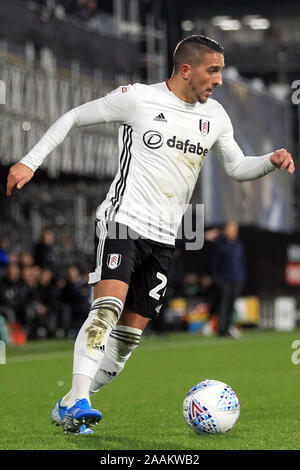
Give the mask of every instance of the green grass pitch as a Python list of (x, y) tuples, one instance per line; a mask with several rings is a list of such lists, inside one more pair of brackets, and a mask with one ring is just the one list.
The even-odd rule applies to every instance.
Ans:
[[(300, 365), (292, 364), (292, 342), (300, 338), (300, 329), (292, 332), (258, 331), (246, 331), (240, 340), (209, 338), (183, 333), (171, 333), (166, 338), (152, 337), (144, 338), (119, 377), (93, 397), (92, 405), (102, 411), (103, 419), (92, 436), (80, 436), (64, 435), (62, 428), (51, 424), (50, 415), (55, 402), (69, 390), (71, 378), (73, 342), (69, 341), (50, 341), (30, 343), (23, 346), (7, 348), (7, 363), (0, 366), (1, 408), (0, 433), (0, 450), (198, 450), (299, 450), (300, 409)], [(197, 435), (184, 422), (182, 412), (182, 402), (187, 391), (198, 382), (207, 378), (216, 379), (229, 384), (237, 392), (241, 407), (240, 419), (232, 431), (224, 435)]]

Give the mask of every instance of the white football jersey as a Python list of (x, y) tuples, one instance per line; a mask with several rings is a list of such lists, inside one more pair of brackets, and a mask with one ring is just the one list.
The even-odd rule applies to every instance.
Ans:
[(258, 157), (246, 157), (234, 139), (232, 125), (229, 117), (220, 103), (213, 99), (208, 99), (206, 103), (187, 103), (179, 99), (170, 89), (167, 82), (153, 85), (136, 84), (120, 87), (104, 97), (90, 102), (73, 109), (57, 120), (28, 154), (19, 161), (35, 171), (49, 152), (62, 142), (72, 128), (112, 121), (121, 122), (119, 130), (119, 168), (105, 199), (97, 209), (96, 217), (104, 223), (110, 219), (126, 225), (142, 236), (160, 242), (174, 245), (178, 229), (193, 192), (199, 173), (210, 149), (220, 158), (228, 175), (239, 181), (251, 180), (265, 175), (275, 168), (269, 158), (271, 154)]
[[(97, 209), (97, 219), (111, 218), (130, 227), (143, 236), (163, 243), (174, 244), (177, 232), (183, 216), (191, 197), (200, 171), (210, 149), (215, 145), (214, 151), (226, 158), (227, 172), (233, 171), (244, 157), (243, 153), (233, 138), (233, 132), (230, 120), (222, 105), (215, 100), (209, 98), (205, 104), (198, 103), (191, 104), (181, 101), (168, 87), (168, 82), (151, 85), (138, 84), (119, 88), (99, 101), (99, 107), (106, 121), (124, 121), (119, 130), (119, 148), (120, 162), (119, 169), (105, 200)], [(266, 166), (271, 170), (274, 166), (269, 162)]]

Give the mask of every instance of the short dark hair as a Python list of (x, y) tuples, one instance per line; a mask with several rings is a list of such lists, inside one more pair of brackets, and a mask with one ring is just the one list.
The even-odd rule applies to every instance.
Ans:
[(173, 72), (176, 73), (178, 72), (181, 65), (185, 63), (195, 65), (201, 62), (204, 54), (209, 53), (216, 52), (224, 54), (224, 47), (219, 43), (213, 39), (200, 35), (192, 35), (187, 37), (178, 43), (173, 54), (174, 68)]

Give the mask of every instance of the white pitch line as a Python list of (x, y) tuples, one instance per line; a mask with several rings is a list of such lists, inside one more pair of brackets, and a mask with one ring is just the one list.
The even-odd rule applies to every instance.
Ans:
[(257, 336), (253, 338), (247, 337), (243, 337), (237, 340), (230, 338), (221, 338), (211, 339), (208, 341), (201, 337), (196, 340), (179, 342), (166, 340), (166, 342), (162, 344), (144, 344), (148, 341), (145, 339), (140, 350), (153, 350), (181, 348), (213, 346), (213, 347), (226, 344), (231, 345), (235, 345), (242, 344), (246, 342), (254, 342), (261, 341), (264, 339)]
[[(173, 349), (181, 349), (199, 347), (209, 347), (227, 344), (231, 346), (240, 344), (252, 342), (262, 341), (263, 337), (258, 336), (242, 338), (240, 340), (226, 339), (218, 339), (206, 341), (207, 340), (202, 341), (199, 337), (196, 342), (193, 338), (193, 340), (181, 342), (165, 340), (166, 342), (159, 344), (147, 344), (148, 339), (144, 339), (137, 351), (143, 352)], [(7, 364), (27, 362), (44, 360), (48, 360), (71, 357), (73, 356), (73, 350), (69, 350), (71, 351), (53, 352), (33, 354), (27, 354), (20, 356), (7, 356)]]
[(33, 361), (46, 360), (64, 358), (69, 356), (73, 356), (73, 351), (66, 351), (62, 352), (53, 352), (33, 354), (18, 356), (7, 357), (7, 364), (16, 363), (29, 362)]

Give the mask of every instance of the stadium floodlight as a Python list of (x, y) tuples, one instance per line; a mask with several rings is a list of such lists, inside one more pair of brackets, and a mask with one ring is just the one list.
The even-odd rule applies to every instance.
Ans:
[(181, 27), (183, 31), (192, 31), (194, 29), (195, 25), (193, 21), (189, 20), (184, 20), (183, 22), (182, 20)]
[(226, 20), (221, 24), (219, 25), (220, 29), (229, 31), (232, 30), (239, 30), (241, 27), (241, 23), (239, 20), (231, 19), (230, 20)]
[(243, 24), (247, 26), (249, 26), (251, 23), (253, 21), (261, 18), (261, 16), (257, 14), (253, 14), (255, 15), (245, 15), (242, 19)]
[(264, 30), (270, 28), (270, 24), (271, 24), (269, 20), (265, 18), (257, 18), (259, 19), (254, 19), (250, 22), (249, 26), (251, 29), (260, 30)]
[(211, 19), (211, 21), (214, 26), (218, 26), (220, 29), (225, 30), (239, 30), (241, 27), (241, 22), (228, 16), (216, 16)]
[(269, 20), (266, 18), (264, 18), (259, 15), (245, 15), (242, 20), (244, 25), (248, 26), (252, 29), (261, 30), (269, 28), (271, 24)]
[(231, 17), (226, 15), (218, 15), (220, 16), (215, 16), (211, 18), (211, 23), (215, 26), (220, 26), (223, 22), (231, 19)]

